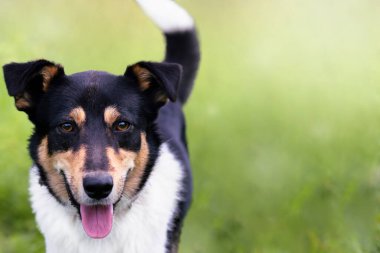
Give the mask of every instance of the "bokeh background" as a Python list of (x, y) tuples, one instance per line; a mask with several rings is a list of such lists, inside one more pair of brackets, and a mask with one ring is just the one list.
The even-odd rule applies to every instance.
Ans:
[[(186, 107), (188, 134), (194, 177), (194, 201), (184, 226), (180, 248), (181, 253), (213, 252), (240, 253), (341, 253), (380, 252), (380, 2), (369, 0), (180, 0), (196, 19), (202, 45), (202, 63), (193, 95)], [(160, 32), (131, 0), (94, 1), (82, 0), (66, 0), (56, 1), (0, 0), (0, 63), (45, 58), (63, 64), (67, 74), (92, 69), (122, 74), (127, 65), (142, 60), (162, 60), (164, 45)], [(25, 115), (15, 110), (12, 99), (7, 96), (2, 77), (0, 83), (0, 253), (43, 252), (43, 239), (37, 229), (28, 203), (27, 176), (31, 161), (26, 151), (27, 139), (33, 129)]]

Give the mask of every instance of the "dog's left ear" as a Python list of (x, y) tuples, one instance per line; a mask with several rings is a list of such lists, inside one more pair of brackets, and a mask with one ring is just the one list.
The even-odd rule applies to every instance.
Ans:
[(138, 84), (140, 90), (144, 93), (149, 96), (149, 98), (155, 105), (159, 107), (165, 104), (169, 100), (175, 103), (182, 75), (182, 66), (178, 64), (174, 63), (170, 63), (162, 62), (164, 63), (146, 62), (139, 62), (135, 64), (128, 67), (125, 73), (125, 76), (130, 77), (134, 77)]

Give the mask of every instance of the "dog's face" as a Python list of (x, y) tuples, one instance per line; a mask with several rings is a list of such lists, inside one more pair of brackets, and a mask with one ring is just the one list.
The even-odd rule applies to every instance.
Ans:
[(124, 75), (117, 76), (102, 72), (90, 71), (65, 76), (62, 66), (43, 60), (33, 62), (19, 64), (13, 63), (4, 66), (4, 74), (9, 94), (15, 97), (15, 104), (18, 109), (27, 113), (35, 128), (30, 141), (30, 151), (33, 159), (40, 169), (41, 184), (46, 185), (49, 190), (62, 205), (69, 206), (74, 205), (79, 210), (84, 228), (88, 235), (95, 238), (105, 237), (111, 230), (114, 206), (121, 200), (130, 201), (142, 187), (148, 175), (150, 162), (157, 154), (157, 138), (154, 134), (154, 121), (160, 108), (168, 99), (175, 100), (181, 72), (180, 66), (176, 64), (141, 62), (129, 67)]

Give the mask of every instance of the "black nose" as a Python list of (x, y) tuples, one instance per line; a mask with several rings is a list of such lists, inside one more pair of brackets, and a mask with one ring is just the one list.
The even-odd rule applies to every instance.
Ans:
[(113, 186), (113, 180), (111, 176), (107, 174), (105, 175), (87, 176), (83, 179), (83, 183), (84, 189), (87, 195), (91, 198), (99, 200), (105, 198), (111, 193)]

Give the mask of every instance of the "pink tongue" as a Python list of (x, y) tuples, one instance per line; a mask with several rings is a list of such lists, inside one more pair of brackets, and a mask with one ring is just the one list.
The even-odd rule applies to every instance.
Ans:
[(89, 237), (96, 239), (100, 239), (106, 237), (110, 232), (112, 228), (113, 214), (113, 205), (100, 205), (90, 206), (80, 205), (80, 209), (82, 220), (82, 225), (85, 231)]

